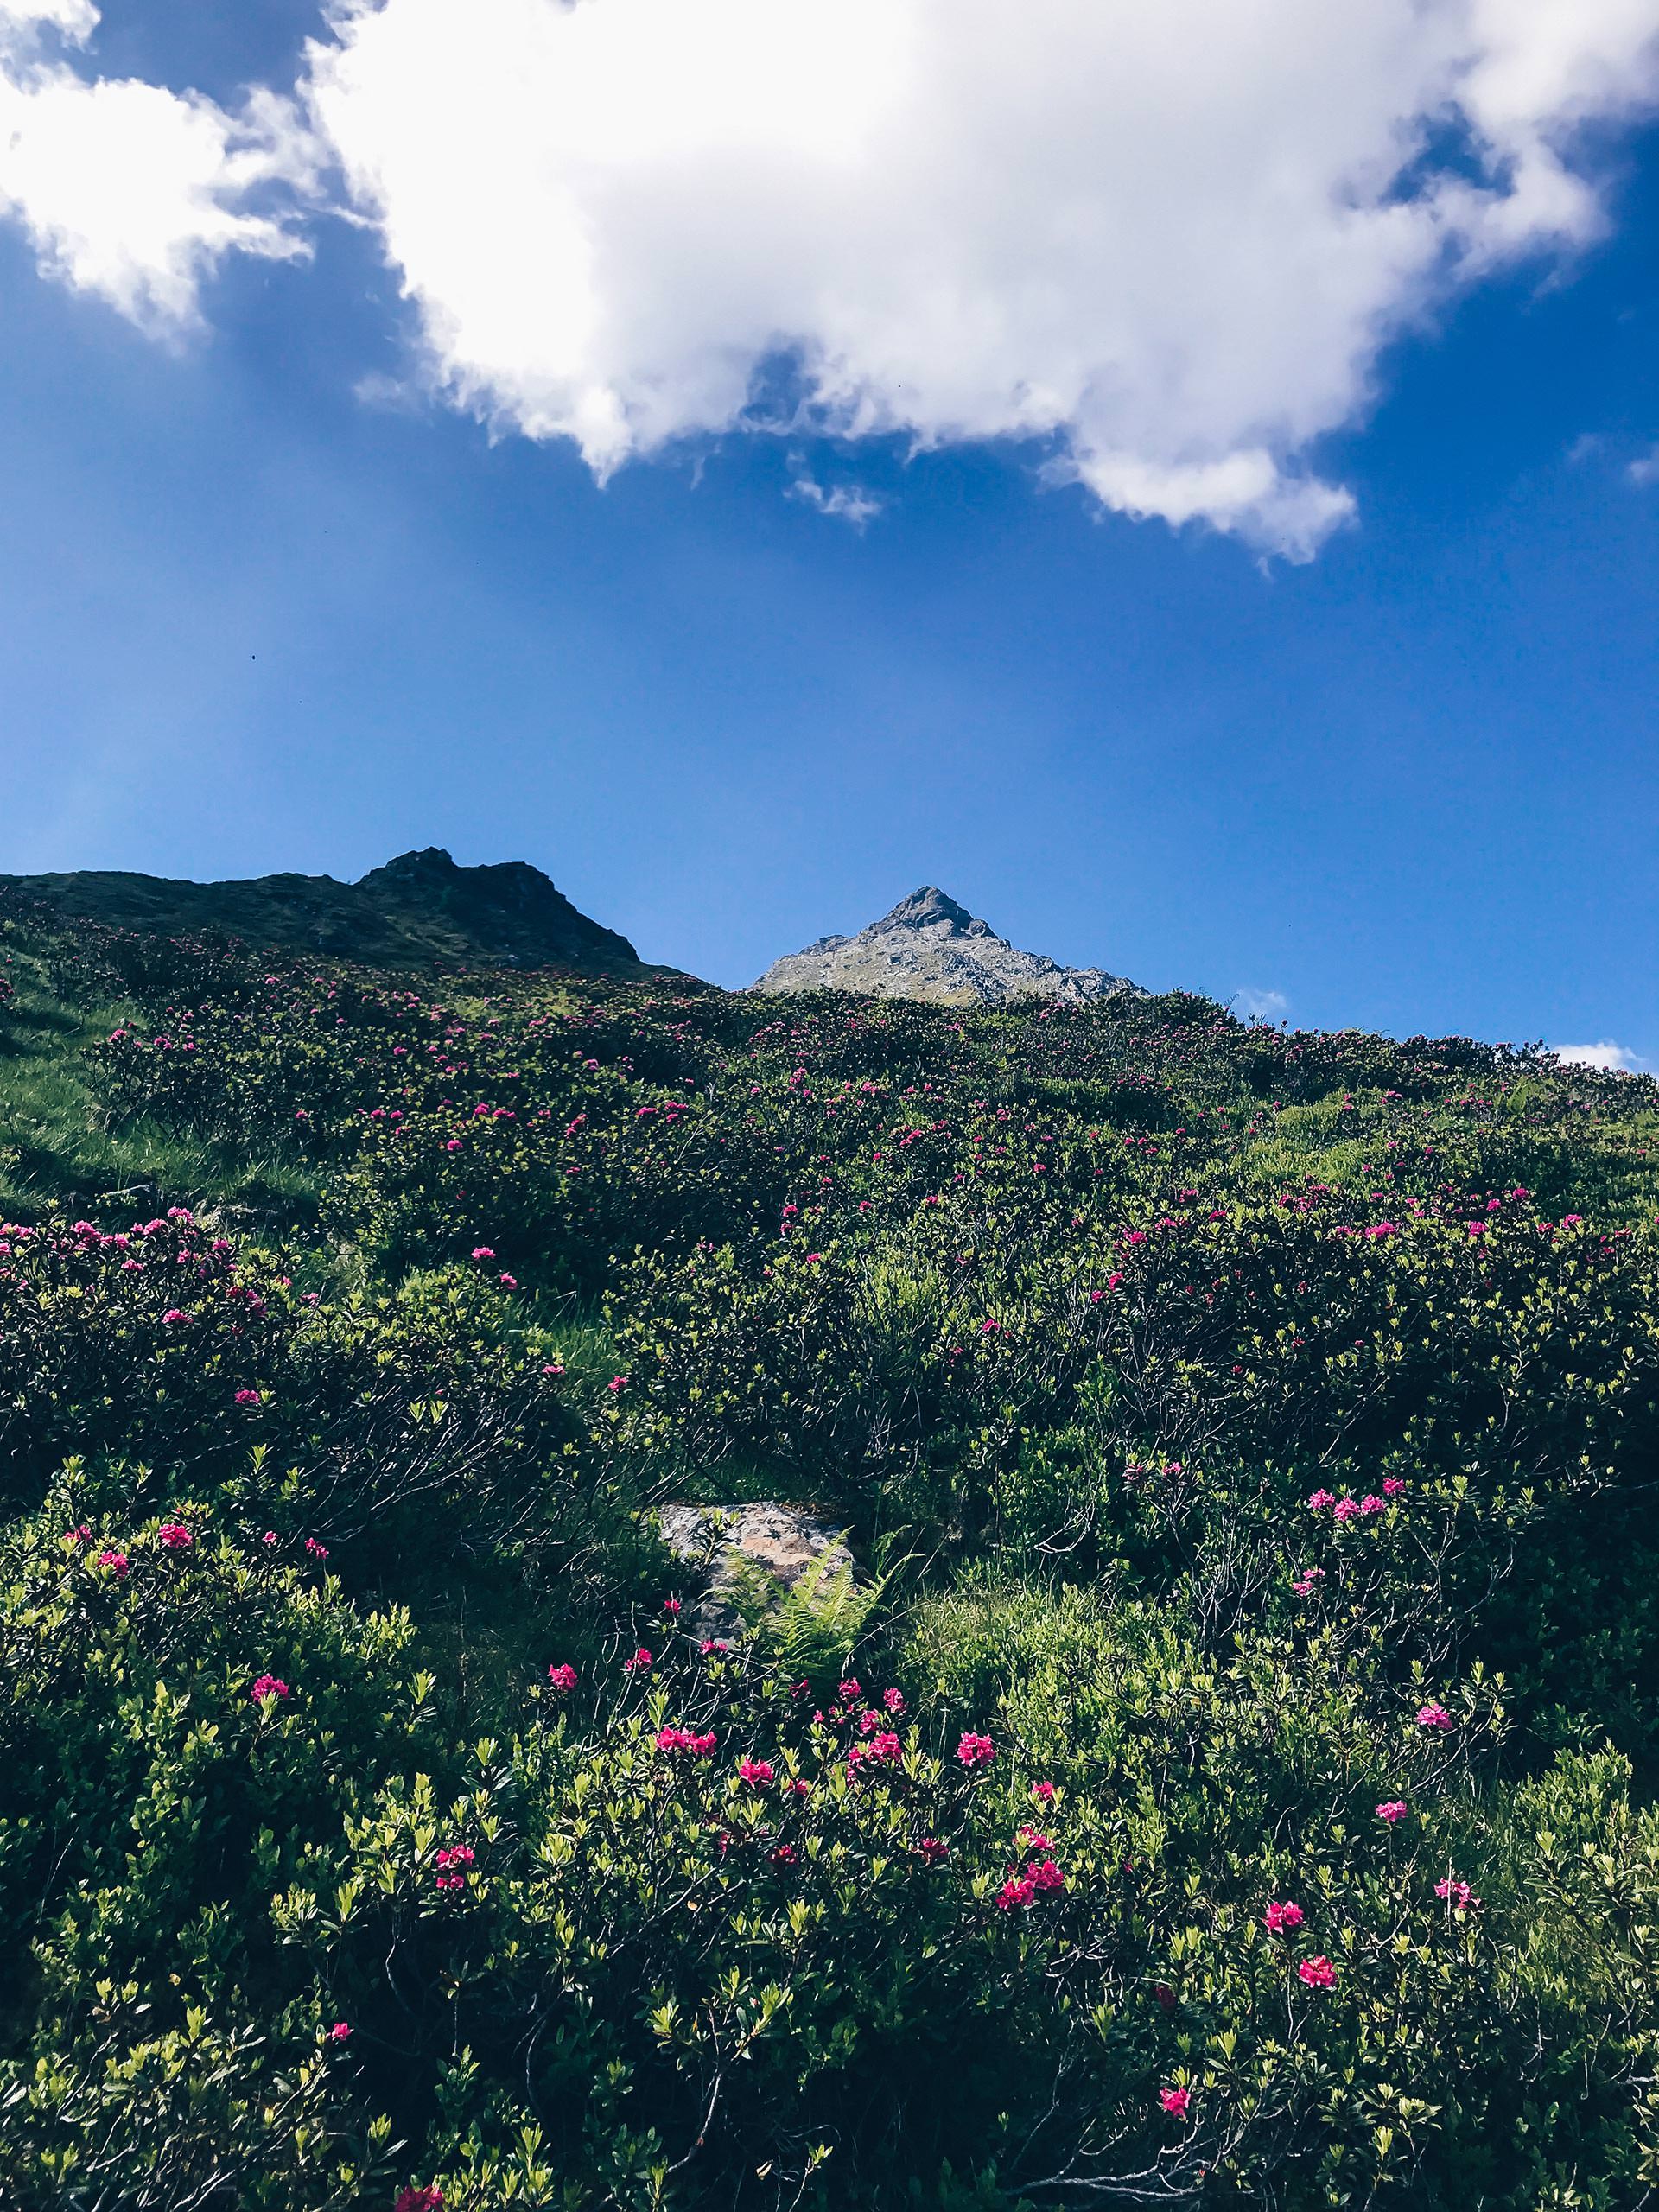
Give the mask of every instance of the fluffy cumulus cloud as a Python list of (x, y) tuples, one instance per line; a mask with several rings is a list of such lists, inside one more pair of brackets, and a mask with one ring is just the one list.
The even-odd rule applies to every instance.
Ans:
[(100, 295), (136, 321), (162, 330), (194, 321), (200, 277), (229, 251), (289, 257), (307, 250), (290, 226), (257, 200), (273, 188), (303, 185), (312, 168), (308, 139), (290, 102), (259, 92), (234, 118), (209, 100), (135, 80), (83, 76), (67, 54), (92, 37), (99, 18), (90, 0), (0, 0), (0, 209), (22, 226), (46, 268), (76, 289)]
[(1309, 445), (1364, 409), (1380, 346), (1455, 285), (1527, 251), (1569, 248), (1595, 233), (1602, 210), (1573, 157), (1577, 129), (1652, 98), (1659, 0), (346, 0), (310, 66), (313, 111), (419, 312), (432, 378), (463, 407), (533, 436), (572, 438), (600, 474), (681, 437), (767, 419), (919, 442), (1026, 439), (1113, 508), (1178, 523), (1198, 518), (1283, 554), (1306, 556), (1351, 511), (1350, 495), (1309, 468)]
[(1646, 1065), (1629, 1050), (1611, 1040), (1605, 1039), (1594, 1044), (1560, 1045), (1552, 1048), (1558, 1058), (1564, 1062), (1604, 1071), (1636, 1072), (1642, 1071)]
[[(1205, 522), (1290, 557), (1306, 557), (1352, 509), (1346, 489), (1319, 475), (1316, 441), (1363, 414), (1382, 346), (1456, 289), (1522, 255), (1569, 251), (1595, 234), (1604, 214), (1581, 151), (1586, 126), (1634, 112), (1655, 98), (1659, 0), (340, 0), (296, 88), (350, 214), (373, 226), (416, 313), (423, 372), (436, 390), (498, 429), (574, 441), (598, 474), (683, 439), (747, 428), (913, 442), (1011, 441), (1123, 513)], [(202, 270), (229, 248), (289, 253), (295, 237), (256, 194), (305, 159), (289, 108), (271, 95), (244, 116), (11, 51), (0, 93), (0, 188), (57, 269), (143, 314), (187, 315)], [(28, 16), (73, 41), (91, 27), (89, 0), (35, 0)]]

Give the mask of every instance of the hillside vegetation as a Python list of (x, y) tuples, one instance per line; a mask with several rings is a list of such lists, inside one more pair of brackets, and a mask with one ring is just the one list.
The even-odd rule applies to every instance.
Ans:
[[(813, 995), (760, 1001), (674, 980), (407, 974), (130, 936), (15, 918), (0, 936), (0, 2202), (24, 2212), (902, 2208), (915, 2212), (1179, 2203), (1624, 2210), (1659, 2194), (1659, 1086), (1466, 1042), (1272, 1033), (1185, 996), (972, 1011)], [(793, 1499), (849, 1529), (859, 1573), (741, 1586), (744, 1627), (710, 1630), (696, 1578), (659, 1541), (660, 1507)]]

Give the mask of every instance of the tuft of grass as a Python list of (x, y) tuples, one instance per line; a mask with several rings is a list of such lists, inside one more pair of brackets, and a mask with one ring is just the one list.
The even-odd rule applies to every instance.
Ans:
[(184, 1138), (147, 1120), (112, 1128), (93, 1083), (88, 1050), (133, 1011), (119, 1004), (74, 1005), (52, 991), (41, 963), (20, 950), (4, 970), (15, 990), (0, 1015), (0, 1211), (10, 1218), (34, 1222), (55, 1205), (91, 1212), (130, 1201), (135, 1207), (162, 1211), (169, 1204), (226, 1209), (275, 1224), (302, 1222), (315, 1216), (321, 1185), (301, 1166), (264, 1153)]

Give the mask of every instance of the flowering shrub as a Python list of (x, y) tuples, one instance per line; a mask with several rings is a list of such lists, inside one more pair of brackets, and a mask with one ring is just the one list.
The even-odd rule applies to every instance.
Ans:
[[(1266, 1033), (1194, 999), (974, 1012), (536, 976), (413, 980), (90, 933), (30, 968), (119, 1003), (89, 1065), (112, 1127), (197, 1160), (268, 1158), (305, 1200), (251, 1235), (217, 1188), (75, 1205), (0, 1226), (0, 2202), (48, 2208), (709, 2212), (1170, 2202), (1618, 2207), (1651, 2187), (1659, 2022), (1659, 1825), (1631, 1774), (1659, 1758), (1659, 1550), (1648, 1494), (1659, 1441), (1659, 1092), (1505, 1047)], [(777, 1578), (733, 1567), (717, 1613), (651, 1534), (661, 1504), (796, 1496), (849, 1529), (857, 1563)]]

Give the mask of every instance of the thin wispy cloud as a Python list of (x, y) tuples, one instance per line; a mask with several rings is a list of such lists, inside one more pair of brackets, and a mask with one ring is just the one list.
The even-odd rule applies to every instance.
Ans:
[(1236, 994), (1236, 1001), (1249, 1019), (1255, 1021), (1275, 1022), (1284, 1018), (1288, 1012), (1289, 1001), (1284, 994), (1276, 989), (1244, 987)]
[(790, 484), (788, 496), (807, 504), (823, 515), (843, 520), (860, 530), (883, 511), (884, 500), (860, 486), (823, 486), (810, 475), (799, 474)]

